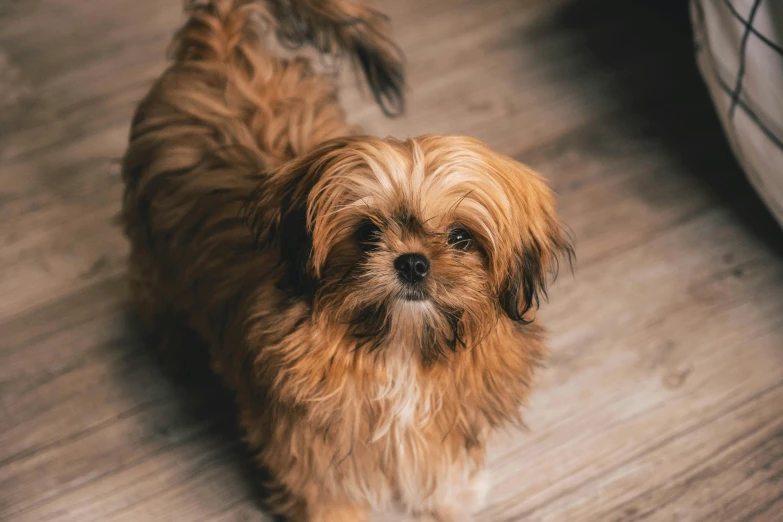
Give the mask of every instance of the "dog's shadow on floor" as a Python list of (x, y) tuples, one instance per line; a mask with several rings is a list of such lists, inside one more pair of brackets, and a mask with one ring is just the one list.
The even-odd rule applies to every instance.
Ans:
[(566, 31), (582, 44), (581, 51), (590, 67), (598, 68), (612, 76), (607, 95), (629, 101), (628, 124), (638, 129), (647, 137), (654, 137), (683, 167), (680, 171), (694, 176), (705, 189), (712, 192), (723, 206), (730, 209), (748, 232), (783, 258), (783, 232), (746, 178), (733, 155), (696, 65), (688, 2), (684, 0), (600, 0), (589, 2), (575, 0), (565, 4), (549, 27), (553, 30)]
[(228, 464), (246, 486), (245, 496), (238, 501), (253, 507), (252, 520), (274, 521), (282, 520), (269, 514), (266, 508), (266, 501), (271, 493), (263, 485), (268, 482), (269, 475), (255, 464), (254, 455), (244, 443), (243, 434), (238, 422), (239, 414), (231, 392), (210, 369), (207, 350), (199, 348), (192, 350), (188, 357), (178, 357), (175, 361), (159, 350), (158, 340), (147, 333), (129, 303), (123, 315), (127, 339), (134, 356), (140, 358), (140, 364), (151, 373), (165, 391), (165, 399), (170, 402), (177, 411), (176, 420), (177, 425), (164, 425), (161, 430), (180, 429), (180, 423), (205, 426), (196, 436), (205, 448), (215, 448), (218, 452), (220, 461)]

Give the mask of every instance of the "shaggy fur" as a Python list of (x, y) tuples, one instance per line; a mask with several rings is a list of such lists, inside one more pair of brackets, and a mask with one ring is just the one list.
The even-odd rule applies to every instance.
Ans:
[[(561, 253), (571, 253), (555, 213), (554, 197), (540, 176), (470, 138), (426, 136), (403, 141), (362, 136), (344, 118), (331, 77), (315, 74), (305, 59), (283, 59), (261, 40), (271, 30), (285, 43), (310, 43), (322, 52), (348, 54), (361, 70), (380, 105), (390, 114), (402, 110), (403, 75), (400, 54), (389, 39), (384, 18), (358, 0), (214, 0), (189, 3), (189, 19), (174, 39), (172, 64), (138, 108), (123, 169), (126, 186), (123, 219), (131, 243), (130, 274), (136, 306), (165, 349), (187, 357), (206, 346), (214, 369), (235, 393), (247, 441), (275, 480), (270, 509), (297, 521), (348, 522), (365, 520), (369, 512), (401, 508), (417, 516), (445, 522), (469, 519), (487, 488), (483, 472), (487, 439), (496, 428), (518, 421), (535, 366), (546, 353), (541, 328), (532, 317)], [(405, 285), (394, 267), (398, 255), (419, 252), (431, 263), (428, 276), (417, 286)]]

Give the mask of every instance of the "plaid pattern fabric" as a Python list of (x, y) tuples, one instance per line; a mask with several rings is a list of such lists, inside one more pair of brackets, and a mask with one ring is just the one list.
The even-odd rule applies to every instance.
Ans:
[(783, 226), (783, 0), (691, 0), (691, 15), (694, 28), (695, 47), (698, 65), (736, 157), (754, 186), (779, 221)]

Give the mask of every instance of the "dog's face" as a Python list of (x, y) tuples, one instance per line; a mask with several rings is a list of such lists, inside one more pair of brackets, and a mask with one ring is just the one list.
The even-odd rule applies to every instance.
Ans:
[(312, 292), (314, 310), (320, 320), (346, 325), (353, 336), (375, 349), (392, 339), (410, 340), (420, 348), (423, 360), (431, 361), (447, 357), (448, 352), (479, 341), (501, 320), (524, 322), (526, 313), (535, 308), (546, 291), (546, 281), (561, 254), (571, 252), (556, 216), (553, 195), (540, 175), (468, 138), (427, 136), (404, 141), (364, 137), (336, 139), (272, 172), (250, 209), (254, 227), (264, 241), (277, 239), (282, 250), (282, 261), (288, 265), (287, 282), (292, 289)]

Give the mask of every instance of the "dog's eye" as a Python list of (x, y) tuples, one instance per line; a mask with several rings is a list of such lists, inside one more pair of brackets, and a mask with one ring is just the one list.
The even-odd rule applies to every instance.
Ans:
[(360, 247), (364, 251), (370, 251), (378, 248), (377, 244), (380, 240), (381, 231), (378, 226), (371, 222), (363, 222), (357, 229), (355, 235)]
[(448, 240), (448, 244), (460, 250), (468, 250), (472, 245), (473, 241), (468, 231), (463, 228), (453, 228), (449, 233)]

